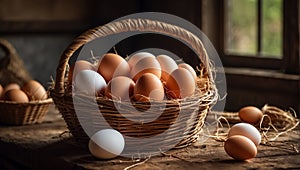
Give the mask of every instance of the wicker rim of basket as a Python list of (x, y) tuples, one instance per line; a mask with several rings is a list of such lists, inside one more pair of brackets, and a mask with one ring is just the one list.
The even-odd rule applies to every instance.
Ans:
[(22, 102), (10, 101), (4, 100), (0, 100), (0, 104), (16, 105), (29, 105), (44, 104), (51, 104), (53, 103), (53, 99), (51, 98), (47, 98), (49, 99), (41, 100), (35, 100), (27, 102), (24, 102), (20, 103)]
[(135, 31), (147, 33), (157, 33), (166, 35), (177, 39), (182, 41), (191, 46), (199, 58), (201, 62), (204, 66), (209, 78), (210, 82), (214, 82), (211, 67), (212, 69), (212, 64), (206, 51), (201, 40), (196, 36), (192, 33), (185, 29), (181, 27), (167, 23), (155, 20), (136, 18), (138, 19), (126, 19), (109, 23), (108, 24), (91, 29), (85, 32), (76, 38), (66, 49), (61, 56), (56, 71), (56, 77), (54, 87), (54, 92), (60, 94), (65, 94), (65, 80), (67, 77), (65, 76), (69, 59), (71, 58), (75, 51), (87, 43), (97, 38), (103, 37), (120, 33), (127, 32), (131, 32)]

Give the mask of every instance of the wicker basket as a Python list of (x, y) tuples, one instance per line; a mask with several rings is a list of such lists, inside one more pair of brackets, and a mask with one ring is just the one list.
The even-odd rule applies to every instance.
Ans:
[(51, 98), (48, 99), (39, 101), (32, 101), (25, 103), (20, 103), (9, 101), (0, 101), (0, 122), (1, 124), (10, 125), (26, 125), (30, 124), (41, 123), (42, 122), (44, 117), (47, 113), (49, 109), (50, 104), (54, 103), (53, 102)]
[[(114, 22), (89, 30), (76, 38), (70, 46), (65, 50), (60, 59), (56, 74), (55, 87), (50, 91), (53, 99), (64, 119), (70, 131), (77, 141), (85, 147), (89, 140), (89, 136), (101, 129), (105, 128), (104, 124), (109, 124), (109, 126), (119, 131), (125, 136), (132, 137), (125, 140), (126, 146), (134, 147), (143, 146), (143, 148), (148, 148), (168, 146), (180, 138), (180, 141), (176, 144), (175, 148), (185, 147), (196, 141), (198, 138), (206, 117), (212, 105), (214, 105), (218, 97), (216, 88), (214, 83), (210, 61), (201, 41), (193, 34), (182, 28), (163, 22), (145, 19), (127, 19)], [(206, 66), (202, 73), (198, 78), (198, 84), (200, 88), (199, 94), (188, 98), (175, 100), (167, 100), (160, 102), (152, 102), (151, 105), (154, 115), (161, 111), (162, 106), (166, 106), (160, 116), (155, 120), (151, 122), (133, 121), (130, 118), (149, 116), (149, 113), (146, 114), (136, 113), (136, 108), (143, 109), (149, 107), (149, 103), (138, 102), (136, 103), (115, 101), (104, 97), (100, 97), (76, 96), (77, 100), (76, 105), (82, 105), (81, 110), (82, 114), (77, 114), (78, 110), (75, 107), (73, 102), (74, 94), (68, 92), (67, 73), (68, 63), (75, 53), (84, 45), (98, 38), (125, 32), (133, 32), (136, 31), (141, 33), (148, 32), (163, 34), (177, 38), (191, 45), (202, 62), (198, 64)], [(137, 141), (135, 140), (149, 138), (157, 135), (167, 130), (168, 134), (147, 143), (140, 142), (130, 145)], [(88, 127), (82, 127), (82, 121), (88, 122)], [(93, 131), (93, 133), (87, 134), (86, 128)], [(99, 114), (103, 115), (104, 119), (98, 120)], [(178, 121), (177, 126), (173, 126), (174, 121)], [(204, 86), (203, 80), (207, 80)], [(182, 132), (183, 136), (178, 135)], [(85, 107), (92, 105), (91, 107)]]
[[(0, 100), (0, 124), (11, 125), (24, 125), (37, 123), (41, 123), (48, 110), (49, 107), (53, 102), (51, 98), (44, 100), (36, 101), (32, 101), (25, 103), (20, 103), (12, 101), (8, 101)], [(7, 40), (0, 38), (0, 47), (5, 51), (5, 55), (0, 61), (0, 84), (4, 86), (10, 83), (16, 83), (22, 86), (26, 82), (31, 79), (31, 77), (25, 67), (23, 62), (16, 52), (15, 48), (10, 44)]]

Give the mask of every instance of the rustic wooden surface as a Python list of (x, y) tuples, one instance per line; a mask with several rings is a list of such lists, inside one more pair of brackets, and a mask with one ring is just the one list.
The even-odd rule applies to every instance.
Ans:
[(137, 165), (131, 169), (226, 169), (300, 169), (300, 127), (287, 134), (282, 136), (270, 144), (273, 146), (258, 145), (258, 153), (256, 158), (246, 161), (238, 161), (234, 160), (226, 154), (223, 148), (223, 143), (213, 139), (209, 139), (202, 143), (196, 143), (188, 148), (177, 150), (172, 150), (163, 155), (144, 158), (139, 159), (141, 160), (118, 157), (112, 160), (100, 160), (93, 157), (88, 152), (77, 145), (74, 140), (68, 133), (64, 133), (67, 129), (65, 124), (58, 112), (52, 107), (42, 124), (22, 126), (0, 126), (0, 169), (123, 169), (131, 166), (139, 162), (146, 161)]

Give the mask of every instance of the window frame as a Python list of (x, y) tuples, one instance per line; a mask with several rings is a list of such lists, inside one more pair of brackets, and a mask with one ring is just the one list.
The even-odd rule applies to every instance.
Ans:
[[(218, 50), (222, 60), (224, 66), (231, 67), (245, 67), (265, 69), (269, 69), (281, 71), (286, 73), (295, 74), (299, 74), (299, 0), (290, 0), (288, 1), (284, 0), (282, 5), (283, 9), (283, 30), (282, 34), (283, 38), (282, 47), (283, 48), (282, 55), (282, 59), (279, 59), (267, 57), (262, 57), (258, 54), (253, 56), (242, 55), (230, 54), (226, 54), (225, 49), (225, 23), (226, 19), (225, 0), (223, 0), (218, 2), (219, 14), (219, 19), (220, 23), (219, 30), (219, 41)], [(260, 35), (257, 36), (260, 37)]]

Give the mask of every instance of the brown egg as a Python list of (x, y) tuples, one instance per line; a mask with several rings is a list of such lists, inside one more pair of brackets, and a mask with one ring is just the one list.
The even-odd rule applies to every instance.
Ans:
[(195, 81), (191, 73), (186, 69), (182, 68), (178, 68), (172, 72), (166, 82), (167, 92), (168, 95), (172, 98), (183, 98), (191, 96), (194, 94), (196, 88)]
[(68, 84), (71, 85), (72, 83), (73, 77), (77, 77), (76, 76), (80, 71), (85, 70), (91, 70), (96, 71), (96, 70), (95, 66), (91, 63), (87, 61), (83, 60), (79, 60), (75, 62), (76, 63), (72, 65), (69, 70), (68, 75)]
[(242, 121), (247, 123), (254, 124), (259, 123), (263, 116), (263, 114), (261, 110), (256, 107), (252, 106), (248, 106), (241, 108), (238, 113), (239, 117), (241, 120)]
[(99, 62), (98, 69), (98, 73), (100, 73), (107, 83), (114, 77), (120, 76), (124, 76), (129, 77), (130, 75), (130, 68), (126, 60), (119, 55), (111, 53), (108, 53), (101, 57), (101, 58)]
[(193, 67), (186, 63), (182, 63), (178, 64), (179, 69), (180, 68), (184, 68), (188, 70), (189, 72), (190, 70), (190, 72), (193, 76), (193, 77), (195, 80), (196, 82), (197, 78), (197, 75), (194, 69), (193, 68)]
[(123, 76), (119, 76), (114, 78), (108, 83), (108, 84), (105, 89), (105, 96), (106, 96), (111, 99), (119, 100), (124, 101), (130, 101), (131, 96), (133, 95), (133, 91), (135, 84), (133, 80), (127, 77)]
[(152, 54), (148, 52), (140, 52), (136, 53), (130, 56), (129, 61), (128, 59), (128, 63), (131, 69), (135, 66), (138, 61), (144, 58), (151, 57), (149, 58), (154, 58), (156, 57)]
[(159, 78), (155, 75), (151, 73), (146, 73), (140, 77), (136, 82), (136, 84), (134, 88), (134, 99), (137, 101), (148, 102), (151, 100), (162, 101), (164, 98), (164, 88), (162, 83)]
[(255, 144), (248, 138), (244, 136), (239, 135), (235, 135), (230, 137), (225, 141), (224, 148), (227, 154), (233, 158), (239, 160), (245, 160), (250, 159), (255, 157), (257, 153), (257, 149)]
[(155, 75), (160, 79), (161, 77), (161, 68), (159, 63), (155, 58), (149, 57), (145, 57), (147, 58), (143, 58), (138, 61), (135, 66), (134, 65), (131, 71), (131, 76), (134, 81), (137, 81), (143, 74), (147, 73), (151, 73)]
[(4, 98), (2, 99), (9, 101), (13, 101), (17, 102), (24, 103), (29, 101), (28, 97), (22, 90), (18, 89), (13, 89), (6, 91), (6, 93), (4, 94)]
[(11, 83), (7, 85), (6, 85), (3, 91), (3, 94), (8, 91), (14, 89), (21, 89), (20, 85), (19, 85), (16, 83)]
[(161, 67), (161, 79), (164, 81), (166, 81), (169, 76), (174, 70), (178, 68), (177, 63), (170, 57), (166, 55), (158, 55), (156, 58), (159, 63)]
[(230, 129), (228, 133), (228, 137), (236, 135), (239, 135), (244, 136), (250, 139), (256, 146), (260, 144), (261, 140), (261, 135), (257, 128), (256, 128), (252, 125), (248, 123), (238, 123), (234, 125), (233, 125)]
[(44, 87), (38, 82), (34, 80), (31, 80), (29, 81), (22, 86), (22, 90), (26, 93), (30, 100), (43, 100), (48, 98), (47, 93)]
[(0, 83), (0, 101), (2, 99), (2, 95), (3, 91), (4, 90), (2, 85)]

